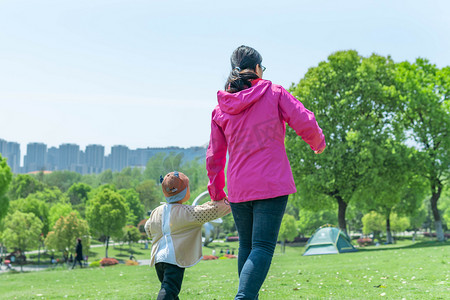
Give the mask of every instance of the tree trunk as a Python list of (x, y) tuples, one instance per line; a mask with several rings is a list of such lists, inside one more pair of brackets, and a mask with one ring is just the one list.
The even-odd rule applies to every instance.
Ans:
[(106, 247), (105, 258), (108, 258), (108, 253), (109, 239), (111, 237), (107, 236), (106, 239)]
[(444, 235), (442, 227), (442, 223), (438, 208), (437, 207), (437, 203), (440, 197), (442, 190), (442, 183), (438, 180), (436, 180), (436, 182), (432, 184), (432, 195), (430, 200), (431, 206), (432, 211), (435, 223), (436, 234), (438, 242), (439, 241), (444, 241)]
[(390, 225), (390, 213), (389, 213), (386, 218), (386, 240), (387, 244), (393, 244), (393, 240)]
[(344, 233), (348, 235), (347, 230), (345, 217), (347, 205), (349, 205), (339, 196), (335, 196), (336, 199), (338, 203), (338, 219), (339, 227)]

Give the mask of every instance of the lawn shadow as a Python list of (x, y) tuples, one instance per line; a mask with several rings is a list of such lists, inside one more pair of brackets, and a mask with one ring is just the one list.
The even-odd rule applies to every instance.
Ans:
[(450, 246), (450, 242), (448, 241), (441, 242), (435, 241), (426, 241), (424, 242), (419, 242), (409, 245), (401, 245), (397, 246), (393, 245), (380, 246), (367, 248), (361, 247), (358, 248), (358, 251), (364, 252), (379, 251), (397, 250), (404, 249), (411, 249), (424, 248), (435, 247)]

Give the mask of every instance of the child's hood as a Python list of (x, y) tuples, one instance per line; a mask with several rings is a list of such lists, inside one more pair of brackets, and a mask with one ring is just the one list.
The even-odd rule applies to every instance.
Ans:
[(271, 82), (267, 80), (257, 80), (255, 84), (251, 87), (235, 93), (231, 93), (224, 91), (218, 91), (217, 96), (220, 109), (224, 112), (233, 115), (241, 113), (244, 110), (251, 106), (256, 102), (259, 101), (269, 88), (270, 88)]

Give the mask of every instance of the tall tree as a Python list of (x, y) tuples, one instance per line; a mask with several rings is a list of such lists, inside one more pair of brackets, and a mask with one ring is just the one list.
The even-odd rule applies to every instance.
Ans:
[(103, 188), (93, 199), (88, 201), (86, 216), (91, 229), (98, 235), (104, 235), (106, 238), (106, 244), (105, 257), (108, 257), (108, 252), (109, 240), (111, 236), (116, 236), (122, 229), (126, 225), (129, 209), (125, 199), (119, 193), (107, 188)]
[(286, 241), (293, 241), (296, 236), (297, 238), (298, 232), (298, 230), (296, 226), (296, 222), (294, 216), (287, 214), (286, 213), (283, 217), (281, 224), (279, 233), (278, 238), (282, 243), (282, 251), (284, 254), (285, 250), (285, 245)]
[(1, 221), (5, 216), (8, 210), (9, 204), (9, 200), (5, 193), (9, 190), (8, 189), (9, 185), (12, 179), (12, 173), (10, 168), (7, 164), (5, 159), (0, 155), (0, 223), (2, 222)]
[(52, 229), (54, 225), (55, 225), (59, 218), (68, 216), (69, 214), (74, 213), (76, 214), (79, 219), (80, 215), (77, 210), (74, 212), (71, 204), (70, 203), (66, 203), (60, 202), (50, 207), (49, 214), (49, 228)]
[(410, 133), (409, 138), (413, 140), (420, 153), (420, 157), (423, 164), (421, 175), (428, 179), (431, 197), (430, 202), (434, 220), (437, 238), (440, 242), (444, 240), (441, 217), (438, 208), (438, 202), (445, 184), (448, 184), (450, 177), (450, 66), (440, 69), (425, 59), (418, 58), (415, 63), (403, 62), (398, 64), (396, 74), (396, 83), (403, 106), (403, 110), (400, 118), (404, 123), (406, 132)]
[(11, 205), (10, 209), (12, 212), (17, 211), (24, 213), (31, 213), (35, 215), (43, 224), (42, 229), (42, 233), (46, 236), (49, 230), (49, 208), (48, 204), (43, 201), (36, 198), (34, 194), (30, 194), (27, 198), (23, 199), (23, 198), (11, 201)]
[(68, 189), (67, 194), (72, 205), (84, 204), (86, 203), (88, 199), (89, 193), (92, 189), (92, 187), (84, 183), (78, 182), (76, 183), (75, 183)]
[[(6, 246), (10, 248), (19, 250), (22, 255), (26, 251), (38, 247), (42, 230), (43, 224), (34, 214), (30, 213), (23, 213), (19, 211), (16, 211), (12, 214), (7, 215), (5, 222), (5, 229), (2, 235), (3, 241)], [(21, 271), (22, 269), (22, 262), (21, 264)]]
[(123, 196), (127, 203), (130, 210), (130, 213), (128, 217), (128, 223), (133, 225), (136, 226), (144, 217), (145, 212), (144, 205), (140, 203), (139, 194), (133, 189), (121, 189), (123, 190), (118, 190), (118, 193)]
[(52, 229), (48, 234), (44, 242), (48, 249), (51, 249), (74, 254), (75, 250), (76, 242), (77, 238), (82, 238), (83, 247), (86, 254), (90, 246), (90, 242), (89, 229), (88, 223), (84, 220), (78, 217), (76, 213), (72, 212), (65, 216), (61, 216), (56, 222)]
[(55, 186), (59, 188), (62, 192), (66, 192), (74, 183), (81, 181), (82, 176), (79, 173), (70, 171), (55, 171), (53, 172), (44, 176), (44, 181), (47, 185), (51, 186)]
[(327, 61), (322, 62), (316, 67), (310, 68), (298, 85), (291, 88), (291, 92), (309, 109), (314, 112), (320, 126), (323, 130), (328, 147), (322, 155), (317, 155), (291, 130), (287, 131), (286, 148), (301, 197), (301, 204), (312, 203), (317, 207), (328, 205), (330, 198), (338, 204), (338, 219), (339, 227), (347, 233), (346, 214), (347, 207), (354, 197), (355, 192), (362, 187), (362, 177), (371, 166), (360, 163), (361, 157), (367, 154), (367, 148), (377, 144), (378, 140), (385, 136), (396, 103), (393, 98), (395, 97), (393, 79), (394, 64), (390, 57), (383, 57), (374, 54), (366, 58), (359, 56), (357, 52), (352, 50), (336, 52), (329, 56)]
[(163, 197), (161, 189), (156, 184), (154, 180), (144, 180), (143, 182), (139, 184), (136, 188), (137, 193), (138, 191), (140, 201), (144, 205), (144, 209), (147, 211), (155, 208), (161, 204), (159, 204), (163, 199)]
[(45, 185), (33, 177), (29, 175), (23, 174), (17, 174), (13, 179), (10, 186), (8, 193), (9, 199), (13, 200), (21, 198), (26, 198), (28, 195), (45, 189)]

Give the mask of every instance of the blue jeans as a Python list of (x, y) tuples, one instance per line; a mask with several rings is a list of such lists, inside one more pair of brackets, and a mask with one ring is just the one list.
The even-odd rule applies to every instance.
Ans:
[(238, 292), (235, 299), (258, 299), (258, 293), (266, 277), (269, 270), (274, 252), (281, 223), (285, 210), (289, 195), (268, 199), (258, 200), (240, 203), (230, 203), (232, 211), (239, 237), (238, 271), (239, 277), (239, 285)]

